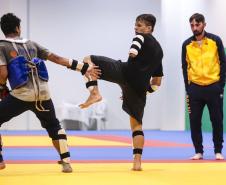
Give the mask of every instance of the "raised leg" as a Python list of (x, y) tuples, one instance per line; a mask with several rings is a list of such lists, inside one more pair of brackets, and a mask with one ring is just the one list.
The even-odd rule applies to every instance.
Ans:
[[(84, 75), (86, 82), (86, 86), (90, 93), (90, 94), (86, 101), (78, 106), (80, 106), (80, 108), (86, 108), (93, 104), (102, 100), (102, 97), (99, 91), (97, 81), (97, 77), (93, 76), (90, 76)], [(88, 63), (90, 65), (94, 65), (91, 60), (90, 56), (86, 57), (85, 57), (83, 61), (84, 63)]]

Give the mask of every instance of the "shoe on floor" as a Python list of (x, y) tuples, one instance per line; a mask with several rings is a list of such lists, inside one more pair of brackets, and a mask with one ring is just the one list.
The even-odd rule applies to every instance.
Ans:
[(215, 155), (215, 159), (218, 160), (224, 160), (224, 156), (220, 153), (216, 153)]
[(70, 164), (71, 163), (67, 163), (63, 161), (57, 161), (59, 162), (57, 163), (62, 165), (62, 172), (66, 173), (70, 173), (73, 172), (72, 168)]
[(202, 160), (203, 158), (203, 154), (201, 153), (197, 153), (189, 159), (194, 160)]

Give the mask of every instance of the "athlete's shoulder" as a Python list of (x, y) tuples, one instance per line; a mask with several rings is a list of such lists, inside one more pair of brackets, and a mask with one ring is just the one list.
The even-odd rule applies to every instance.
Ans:
[(182, 45), (184, 46), (189, 45), (193, 40), (194, 42), (195, 38), (196, 37), (192, 36), (190, 37), (184, 41)]
[(143, 43), (145, 39), (144, 34), (138, 33), (134, 36), (133, 40), (138, 40), (142, 43)]
[(205, 31), (205, 36), (210, 39), (217, 41), (221, 41), (221, 40), (220, 36), (217, 35), (212, 33), (206, 32)]

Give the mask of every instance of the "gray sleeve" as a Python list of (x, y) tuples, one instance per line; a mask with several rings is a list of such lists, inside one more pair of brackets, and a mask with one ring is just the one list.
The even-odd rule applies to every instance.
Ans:
[(50, 51), (44, 47), (34, 42), (33, 43), (37, 50), (37, 57), (44, 60), (48, 60), (47, 59), (50, 53)]
[(5, 56), (3, 52), (3, 48), (0, 47), (0, 65), (7, 65), (7, 62)]

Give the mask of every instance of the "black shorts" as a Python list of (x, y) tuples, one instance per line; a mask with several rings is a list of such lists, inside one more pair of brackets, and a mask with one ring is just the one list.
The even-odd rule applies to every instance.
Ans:
[(119, 61), (121, 60), (116, 60), (102, 56), (97, 56), (91, 55), (91, 61), (101, 69), (101, 73), (100, 79), (118, 84), (121, 87), (122, 91), (123, 103), (122, 107), (124, 111), (134, 118), (140, 123), (142, 124), (143, 112), (144, 114), (144, 109), (146, 102), (146, 92), (138, 94), (129, 84), (128, 80), (124, 77), (124, 71), (126, 67), (126, 63)]
[(48, 111), (38, 111), (35, 106), (35, 102), (29, 102), (23, 101), (12, 96), (13, 95), (9, 95), (6, 97), (1, 101), (0, 102), (0, 126), (4, 123), (8, 121), (12, 118), (19, 115), (28, 110), (29, 110), (35, 113), (35, 114), (40, 121), (42, 127), (47, 129), (51, 128), (51, 130), (60, 130), (61, 128), (59, 121), (56, 117), (55, 111), (53, 103), (51, 99), (43, 101), (42, 100), (42, 105), (44, 108), (50, 110)]

